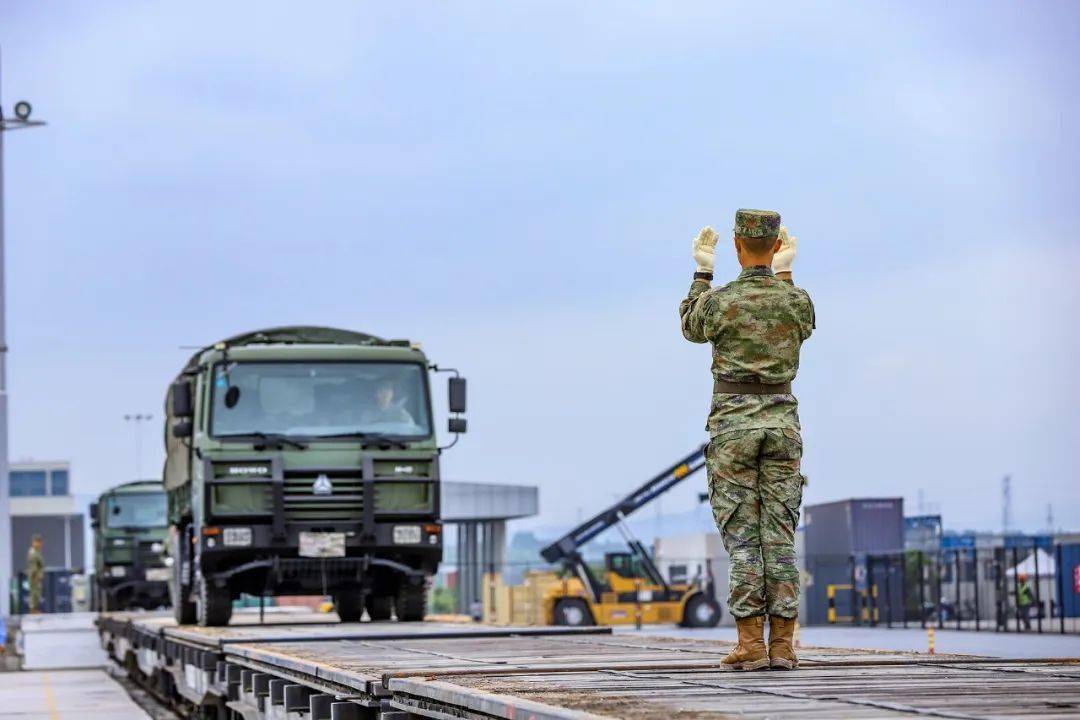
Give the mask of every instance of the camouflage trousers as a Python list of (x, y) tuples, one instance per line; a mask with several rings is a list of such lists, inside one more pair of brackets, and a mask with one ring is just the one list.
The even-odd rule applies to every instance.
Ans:
[(794, 536), (802, 500), (803, 477), (800, 473), (802, 442), (798, 431), (786, 429), (755, 429), (725, 432), (712, 438), (706, 454), (710, 499), (715, 521), (730, 558), (728, 610), (734, 618), (743, 618), (767, 614), (787, 618), (797, 618), (799, 602), (799, 575), (794, 544)]
[(43, 579), (39, 577), (36, 579), (31, 575), (29, 582), (28, 603), (30, 612), (35, 612), (41, 609)]

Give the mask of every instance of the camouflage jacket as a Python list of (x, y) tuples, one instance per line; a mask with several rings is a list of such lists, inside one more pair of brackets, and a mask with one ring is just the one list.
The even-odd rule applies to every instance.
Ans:
[(44, 559), (40, 551), (32, 547), (28, 551), (27, 555), (26, 568), (27, 575), (32, 579), (44, 576), (45, 566)]
[[(770, 268), (763, 266), (744, 268), (737, 279), (721, 287), (711, 288), (706, 280), (695, 280), (680, 307), (682, 331), (685, 339), (698, 343), (711, 342), (713, 347), (713, 379), (735, 382), (785, 383), (794, 379), (798, 369), (801, 344), (809, 337), (815, 326), (815, 311), (808, 293), (789, 282), (777, 279)], [(712, 436), (731, 430), (770, 428), (800, 429), (796, 398), (790, 394), (713, 394), (707, 428)]]

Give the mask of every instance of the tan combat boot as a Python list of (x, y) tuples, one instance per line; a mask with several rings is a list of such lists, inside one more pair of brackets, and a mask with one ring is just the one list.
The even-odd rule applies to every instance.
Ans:
[(768, 667), (770, 662), (764, 638), (764, 616), (759, 616), (736, 619), (738, 642), (737, 646), (722, 661), (721, 669), (727, 671), (739, 670), (750, 671)]
[(770, 616), (769, 646), (770, 666), (774, 669), (790, 670), (798, 667), (798, 660), (793, 647), (793, 638), (797, 620), (793, 618), (787, 618)]

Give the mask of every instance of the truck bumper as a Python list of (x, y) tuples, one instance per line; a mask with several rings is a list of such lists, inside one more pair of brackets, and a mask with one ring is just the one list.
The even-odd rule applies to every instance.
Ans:
[[(439, 526), (430, 521), (376, 523), (373, 533), (364, 538), (357, 529), (320, 525), (317, 529), (300, 525), (289, 525), (276, 537), (272, 527), (264, 525), (219, 525), (220, 531), (208, 535), (204, 527), (201, 538), (199, 563), (203, 576), (216, 582), (242, 585), (250, 593), (256, 586), (285, 592), (330, 591), (340, 586), (362, 587), (375, 577), (395, 577), (398, 582), (419, 582), (436, 571), (442, 556), (442, 532), (428, 532)], [(342, 532), (345, 536), (345, 557), (300, 557), (300, 532)], [(250, 528), (250, 544), (225, 544), (226, 528)], [(420, 542), (396, 542), (394, 529), (399, 526), (419, 527)], [(397, 533), (399, 541), (404, 536), (413, 532)]]

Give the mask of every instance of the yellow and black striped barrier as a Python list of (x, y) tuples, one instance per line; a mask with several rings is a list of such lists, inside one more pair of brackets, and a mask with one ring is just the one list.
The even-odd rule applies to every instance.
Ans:
[[(853, 622), (855, 618), (851, 615), (837, 615), (836, 600), (837, 591), (851, 591), (853, 586), (849, 584), (829, 584), (825, 586), (828, 603), (827, 612), (827, 620), (831, 625), (840, 622)], [(869, 589), (869, 594), (875, 600), (872, 612), (867, 602), (868, 596), (868, 591), (864, 589), (858, 592), (862, 602), (860, 617), (863, 622), (868, 622), (872, 619), (875, 624), (879, 619), (879, 611), (877, 605), (878, 589), (876, 584)]]

